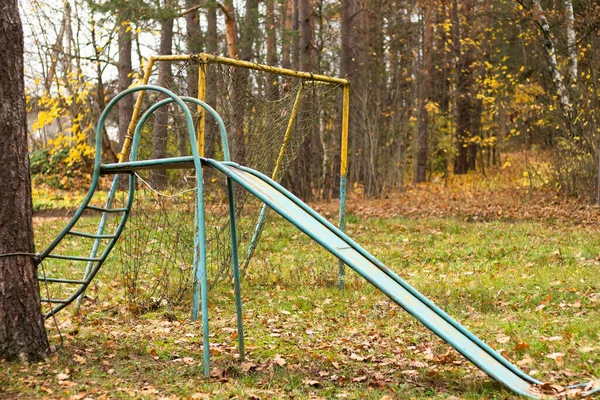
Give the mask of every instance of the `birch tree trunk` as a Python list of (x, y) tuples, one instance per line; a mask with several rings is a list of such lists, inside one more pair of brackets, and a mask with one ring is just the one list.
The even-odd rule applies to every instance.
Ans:
[(556, 51), (552, 37), (549, 24), (540, 3), (540, 0), (533, 0), (533, 7), (534, 17), (538, 23), (544, 39), (544, 45), (550, 64), (550, 70), (560, 104), (563, 111), (567, 114), (571, 114), (571, 104), (564, 82), (562, 75), (558, 67), (558, 64), (556, 56)]
[(575, 82), (577, 79), (578, 68), (577, 51), (577, 44), (575, 27), (574, 14), (572, 0), (564, 0), (564, 4), (566, 13), (566, 24), (567, 42), (569, 57), (569, 77), (571, 82)]

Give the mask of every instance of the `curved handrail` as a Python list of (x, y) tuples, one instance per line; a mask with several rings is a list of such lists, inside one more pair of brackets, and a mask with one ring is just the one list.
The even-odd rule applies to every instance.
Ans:
[[(202, 107), (208, 111), (216, 121), (219, 127), (223, 149), (223, 155), (224, 161), (231, 161), (227, 135), (225, 125), (220, 115), (209, 105), (203, 101), (189, 96), (181, 96), (180, 98), (186, 102), (193, 103)], [(133, 137), (132, 147), (131, 151), (133, 156), (135, 147), (137, 153), (137, 147), (139, 140), (139, 133), (141, 128), (150, 116), (160, 108), (176, 101), (172, 98), (168, 98), (154, 104), (143, 114), (136, 125)], [(131, 161), (135, 161), (133, 158)]]
[[(102, 113), (98, 121), (95, 140), (96, 144), (95, 154), (94, 169), (91, 186), (81, 205), (76, 211), (72, 218), (65, 227), (43, 252), (39, 253), (39, 259), (40, 261), (47, 257), (50, 253), (67, 234), (75, 224), (85, 210), (92, 198), (98, 184), (100, 173), (102, 145), (103, 140), (102, 133), (106, 119), (109, 113), (119, 100), (129, 94), (139, 91), (156, 91), (168, 96), (181, 107), (186, 117), (192, 148), (192, 152), (195, 157), (194, 163), (197, 171), (201, 171), (201, 165), (199, 158), (196, 142), (194, 126), (192, 116), (190, 110), (180, 98), (172, 92), (167, 89), (152, 85), (143, 85), (127, 89), (120, 93), (111, 100)], [(198, 179), (202, 179), (199, 174)]]

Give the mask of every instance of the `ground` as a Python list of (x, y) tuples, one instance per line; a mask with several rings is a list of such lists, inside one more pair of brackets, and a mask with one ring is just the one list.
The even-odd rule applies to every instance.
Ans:
[[(281, 219), (272, 219), (267, 227), (255, 265), (248, 270), (243, 286), (247, 357), (243, 362), (238, 359), (232, 284), (219, 284), (210, 294), (212, 377), (203, 378), (201, 324), (189, 322), (189, 303), (165, 307), (135, 316), (122, 304), (118, 284), (118, 268), (107, 268), (101, 272), (78, 316), (67, 310), (46, 323), (52, 343), (60, 348), (43, 363), (29, 365), (1, 364), (0, 398), (98, 399), (105, 398), (222, 398), (267, 399), (271, 398), (426, 399), (516, 399), (385, 297), (349, 270), (346, 290), (341, 292), (335, 287), (337, 262)], [(532, 190), (528, 185), (484, 187), (475, 178), (447, 187), (442, 183), (432, 183), (378, 200), (362, 200), (358, 191), (350, 198), (348, 232), (354, 239), (495, 349), (528, 373), (541, 380), (562, 384), (586, 381), (600, 375), (600, 261), (599, 208), (581, 201), (565, 200), (546, 190)], [(36, 217), (35, 224), (38, 247), (46, 243), (65, 225), (64, 217)], [(316, 209), (335, 220), (336, 203), (314, 203)]]

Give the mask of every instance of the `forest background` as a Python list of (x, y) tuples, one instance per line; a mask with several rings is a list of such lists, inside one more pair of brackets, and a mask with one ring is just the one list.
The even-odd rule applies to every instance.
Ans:
[[(95, 123), (106, 102), (118, 92), (140, 81), (146, 57), (155, 54), (211, 53), (260, 63), (348, 78), (351, 83), (349, 182), (354, 191), (375, 197), (426, 180), (446, 183), (450, 177), (474, 171), (482, 177), (511, 165), (505, 154), (520, 154), (527, 186), (551, 188), (565, 195), (598, 202), (600, 138), (598, 86), (600, 6), (595, 1), (551, 0), (429, 0), (407, 1), (381, 0), (248, 0), (244, 1), (162, 0), (77, 0), (59, 1), (25, 0), (21, 4), (26, 36), (26, 75), (34, 182), (62, 189), (84, 186), (92, 165)], [(291, 181), (307, 181), (295, 190), (306, 199), (316, 194), (328, 197), (336, 192), (334, 180), (322, 178), (339, 170), (339, 137), (314, 134), (302, 149), (301, 159), (316, 167), (291, 169)], [(104, 151), (107, 159), (115, 159), (126, 131), (133, 106), (132, 99), (119, 106), (119, 115)]]

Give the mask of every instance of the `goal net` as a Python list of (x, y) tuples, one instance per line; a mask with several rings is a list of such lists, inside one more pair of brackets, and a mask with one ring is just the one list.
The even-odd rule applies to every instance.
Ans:
[[(178, 95), (199, 98), (214, 108), (223, 119), (227, 130), (232, 161), (257, 170), (289, 186), (301, 196), (326, 197), (336, 195), (341, 146), (342, 94), (345, 80), (300, 73), (218, 57), (200, 56), (153, 57), (148, 64), (144, 82), (165, 87)], [(139, 172), (134, 207), (117, 252), (128, 303), (134, 311), (141, 312), (165, 305), (178, 303), (191, 294), (194, 234), (195, 174), (194, 170), (166, 169)], [(204, 172), (207, 263), (209, 286), (232, 277), (227, 191), (224, 177), (207, 167)], [(148, 120), (141, 130), (138, 160), (184, 156), (191, 155), (189, 135), (182, 112), (175, 104), (159, 108)], [(252, 268), (252, 258), (260, 248), (259, 239), (269, 214), (262, 204), (240, 188), (235, 189), (235, 201), (240, 262), (242, 275)], [(191, 102), (189, 106), (194, 115), (201, 156), (223, 160), (223, 149), (218, 128), (213, 118)], [(155, 103), (166, 97), (155, 93), (147, 92), (138, 96), (131, 126)], [(129, 149), (124, 149), (125, 161), (129, 156)]]

